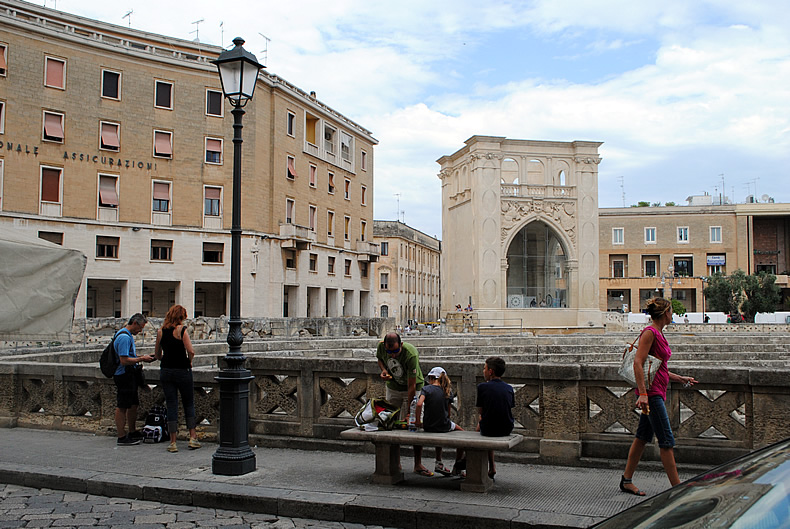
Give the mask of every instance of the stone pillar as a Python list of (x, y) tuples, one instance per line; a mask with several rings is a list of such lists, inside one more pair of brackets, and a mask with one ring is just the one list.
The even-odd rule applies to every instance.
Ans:
[(580, 365), (541, 365), (540, 370), (540, 377), (542, 385), (541, 404), (543, 420), (543, 437), (540, 441), (540, 455), (542, 460), (550, 464), (569, 465), (576, 465), (581, 455), (581, 440), (579, 435), (580, 391)]

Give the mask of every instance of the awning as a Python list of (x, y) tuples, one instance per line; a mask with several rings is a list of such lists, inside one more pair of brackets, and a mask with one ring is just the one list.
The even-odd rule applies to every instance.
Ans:
[(287, 163), (289, 173), (292, 178), (296, 178), (298, 176), (297, 175), (294, 164), (294, 159), (289, 157)]
[(163, 155), (172, 156), (171, 135), (166, 133), (160, 132), (155, 132), (155, 155)]
[(99, 192), (101, 205), (108, 206), (118, 206), (118, 196), (116, 190), (116, 178), (112, 177), (100, 177), (100, 187)]
[(44, 129), (47, 136), (58, 138), (62, 140), (64, 136), (62, 121), (63, 116), (58, 114), (44, 113)]
[(159, 200), (170, 200), (169, 189), (169, 184), (157, 182), (154, 182), (153, 189), (153, 198)]
[(119, 128), (117, 124), (102, 123), (101, 128), (101, 139), (103, 146), (119, 148), (120, 146), (118, 131)]

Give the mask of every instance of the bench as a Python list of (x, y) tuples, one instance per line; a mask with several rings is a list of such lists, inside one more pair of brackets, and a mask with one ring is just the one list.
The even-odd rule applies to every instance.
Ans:
[(461, 491), (486, 492), (493, 486), (493, 481), (488, 475), (488, 450), (505, 451), (517, 446), (524, 438), (519, 434), (512, 434), (502, 437), (484, 437), (479, 432), (469, 431), (455, 431), (444, 433), (432, 433), (420, 431), (392, 430), (365, 431), (358, 428), (351, 428), (340, 433), (341, 439), (372, 442), (375, 446), (375, 470), (372, 481), (382, 484), (394, 484), (404, 481), (405, 477), (400, 462), (400, 446), (404, 445), (452, 448), (461, 448), (466, 451), (467, 467), (467, 478), (461, 482)]

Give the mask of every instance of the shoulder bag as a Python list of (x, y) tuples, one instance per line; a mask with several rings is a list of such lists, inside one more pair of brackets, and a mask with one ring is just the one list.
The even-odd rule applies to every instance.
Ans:
[[(618, 370), (618, 374), (633, 387), (638, 387), (636, 380), (634, 369), (634, 363), (636, 354), (638, 347), (636, 344), (642, 333), (630, 343), (626, 345), (623, 354), (621, 364)], [(662, 360), (649, 354), (648, 355), (643, 365), (644, 380), (646, 390), (650, 389), (656, 374), (662, 363)]]

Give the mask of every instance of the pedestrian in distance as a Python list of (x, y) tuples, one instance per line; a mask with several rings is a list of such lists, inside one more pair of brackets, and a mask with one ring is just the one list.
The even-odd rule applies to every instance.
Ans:
[[(408, 343), (402, 342), (400, 335), (394, 332), (385, 335), (384, 340), (378, 344), (376, 356), (379, 367), (381, 371), (380, 378), (386, 381), (385, 387), (386, 391), (385, 400), (396, 406), (400, 406), (400, 419), (403, 420), (409, 412), (410, 406), (417, 394), (423, 387), (424, 379), (419, 364), (419, 357), (416, 347)], [(431, 472), (420, 463), (422, 451), (422, 446), (414, 446), (415, 463), (414, 472), (426, 476), (434, 476)]]
[[(425, 432), (436, 432), (443, 433), (463, 429), (450, 419), (451, 411), (451, 404), (455, 396), (451, 382), (444, 369), (440, 367), (435, 367), (427, 374), (427, 383), (423, 387), (416, 406), (416, 427), (424, 429)], [(453, 474), (460, 475), (465, 465), (461, 463), (465, 454), (462, 448), (457, 449), (453, 470), (448, 469), (443, 463), (442, 456), (442, 447), (435, 447), (436, 458), (434, 471), (446, 476)], [(421, 461), (415, 461), (415, 466), (423, 467)]]
[(119, 330), (115, 335), (113, 345), (120, 362), (113, 377), (117, 390), (117, 405), (115, 411), (115, 420), (117, 432), (117, 446), (130, 446), (140, 444), (143, 437), (142, 433), (136, 429), (136, 424), (139, 402), (138, 387), (144, 383), (142, 372), (142, 362), (152, 362), (155, 358), (151, 355), (137, 356), (135, 343), (133, 337), (141, 332), (147, 323), (146, 318), (140, 312), (130, 318), (126, 326)]
[(202, 447), (197, 438), (192, 363), (195, 353), (184, 323), (187, 317), (187, 310), (182, 305), (173, 305), (167, 312), (162, 327), (158, 332), (155, 347), (156, 358), (161, 361), (160, 366), (160, 381), (166, 400), (168, 428), (170, 441), (167, 452), (177, 452), (178, 396), (180, 392), (186, 425), (189, 431), (188, 449), (197, 449)]
[[(641, 413), (635, 437), (630, 448), (624, 473), (621, 478), (619, 487), (624, 492), (644, 497), (645, 493), (631, 482), (645, 447), (655, 436), (658, 442), (661, 460), (671, 485), (674, 486), (680, 483), (673, 449), (675, 441), (666, 409), (666, 393), (670, 381), (683, 383), (686, 388), (698, 382), (692, 377), (675, 374), (668, 370), (668, 362), (672, 353), (662, 330), (672, 322), (672, 307), (670, 302), (663, 298), (652, 298), (647, 305), (647, 310), (653, 322), (642, 331), (634, 362), (634, 372), (637, 383), (636, 392), (638, 396), (636, 404)], [(645, 387), (643, 366), (649, 354), (663, 360), (649, 389)]]
[[(485, 361), (483, 373), (486, 382), (477, 385), (476, 406), (478, 410), (479, 418), (477, 429), (483, 436), (496, 437), (508, 436), (512, 432), (514, 425), (514, 419), (512, 413), (512, 409), (515, 405), (514, 389), (501, 379), (506, 369), (505, 360), (499, 357), (490, 357)], [(488, 476), (493, 480), (496, 473), (494, 458), (494, 451), (490, 450), (488, 454)]]

